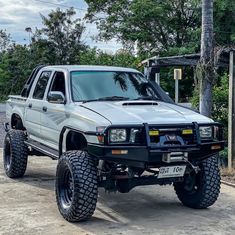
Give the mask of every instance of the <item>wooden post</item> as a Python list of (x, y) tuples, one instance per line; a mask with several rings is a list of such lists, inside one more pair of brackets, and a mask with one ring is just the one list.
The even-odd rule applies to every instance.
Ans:
[(230, 54), (229, 76), (229, 102), (228, 121), (228, 167), (230, 171), (234, 166), (235, 168), (235, 63), (235, 51), (231, 51)]

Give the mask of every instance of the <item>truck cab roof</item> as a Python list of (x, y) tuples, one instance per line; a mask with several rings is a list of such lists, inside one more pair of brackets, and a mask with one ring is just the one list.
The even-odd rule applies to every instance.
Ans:
[(136, 70), (131, 68), (118, 67), (112, 66), (101, 66), (83, 65), (54, 65), (52, 66), (45, 66), (44, 69), (64, 69), (70, 72), (75, 71), (110, 71), (127, 72), (131, 72), (138, 73), (140, 72)]
[(37, 75), (42, 69), (45, 70), (59, 70), (63, 69), (69, 71), (67, 72), (78, 71), (106, 71), (125, 72), (140, 73), (140, 72), (134, 69), (130, 68), (119, 67), (111, 66), (102, 66), (82, 65), (57, 65), (49, 66), (39, 65), (33, 70), (26, 83), (21, 93), (21, 96), (24, 97), (28, 97), (31, 87)]

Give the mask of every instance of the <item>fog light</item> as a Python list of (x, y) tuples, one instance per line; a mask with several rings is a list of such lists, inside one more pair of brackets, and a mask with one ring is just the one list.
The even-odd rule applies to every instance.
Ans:
[(123, 155), (128, 154), (128, 150), (112, 150), (112, 154), (115, 155)]
[(193, 134), (193, 130), (191, 129), (184, 129), (186, 130), (182, 130), (182, 134), (185, 135), (189, 135)]
[(149, 132), (149, 136), (158, 136), (159, 135), (159, 131), (157, 130), (150, 130)]
[(221, 145), (212, 145), (211, 148), (211, 150), (216, 150), (221, 149)]

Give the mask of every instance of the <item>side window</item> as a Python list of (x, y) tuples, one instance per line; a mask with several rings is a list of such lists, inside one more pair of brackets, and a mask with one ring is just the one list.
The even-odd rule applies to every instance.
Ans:
[(52, 91), (58, 91), (63, 93), (66, 98), (65, 85), (65, 77), (63, 72), (56, 72), (52, 80), (52, 82), (50, 86), (49, 92)]
[(42, 100), (43, 99), (46, 88), (51, 74), (51, 72), (47, 71), (44, 72), (43, 71), (39, 78), (34, 91), (33, 96), (34, 99), (38, 99)]

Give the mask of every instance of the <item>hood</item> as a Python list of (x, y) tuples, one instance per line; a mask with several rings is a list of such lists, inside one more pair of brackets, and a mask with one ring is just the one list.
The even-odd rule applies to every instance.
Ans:
[(208, 118), (189, 109), (173, 104), (163, 102), (149, 101), (113, 101), (105, 102), (101, 102), (89, 102), (79, 105), (82, 107), (99, 114), (110, 121), (113, 124), (140, 124), (144, 123), (153, 124), (163, 124), (186, 123), (190, 123), (194, 122), (203, 123), (209, 123), (214, 121)]

